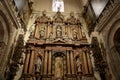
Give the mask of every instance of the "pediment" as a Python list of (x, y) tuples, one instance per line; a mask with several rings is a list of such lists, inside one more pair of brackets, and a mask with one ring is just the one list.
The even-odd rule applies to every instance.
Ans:
[(56, 40), (52, 43), (62, 44), (67, 42), (61, 39), (57, 39), (59, 40)]
[(64, 17), (61, 13), (61, 12), (58, 11), (53, 18), (54, 18), (54, 20), (59, 22), (60, 21), (64, 21)]

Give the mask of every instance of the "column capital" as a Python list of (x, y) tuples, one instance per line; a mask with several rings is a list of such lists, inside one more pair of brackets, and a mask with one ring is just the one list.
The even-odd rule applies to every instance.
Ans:
[(84, 51), (88, 52), (89, 51), (87, 47), (84, 47), (82, 50), (82, 51), (86, 52)]
[(26, 49), (27, 50), (35, 50), (35, 47), (31, 45), (28, 45)]

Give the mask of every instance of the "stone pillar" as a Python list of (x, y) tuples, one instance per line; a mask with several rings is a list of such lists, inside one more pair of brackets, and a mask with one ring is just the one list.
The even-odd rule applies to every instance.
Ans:
[(89, 73), (92, 74), (92, 66), (90, 56), (88, 52), (87, 51), (87, 55), (86, 53), (88, 62)]
[(51, 74), (51, 69), (52, 69), (51, 65), (52, 67), (51, 63), (52, 55), (52, 51), (50, 49), (49, 54), (49, 60), (48, 65), (49, 63), (48, 68), (48, 74)]
[(83, 59), (84, 67), (83, 65), (84, 69), (84, 74), (88, 74), (88, 67), (87, 60), (86, 55), (87, 57), (86, 52), (87, 51), (83, 51)]
[(65, 26), (65, 33), (66, 31), (68, 36), (68, 34), (67, 27), (69, 26)]
[(30, 57), (30, 54), (31, 50), (29, 48), (26, 54), (25, 62), (24, 69), (24, 73), (26, 74), (28, 70), (28, 66)]
[(82, 33), (80, 25), (79, 27), (78, 25), (78, 29), (79, 33), (78, 31), (79, 37), (79, 39), (82, 39)]
[(32, 74), (34, 63), (34, 50), (32, 49), (30, 60), (29, 70), (29, 74)]
[(48, 53), (47, 49), (44, 54), (45, 54), (44, 59), (44, 74), (47, 74), (47, 65), (48, 67), (47, 63)]
[(73, 53), (74, 52), (70, 51), (71, 61), (71, 66), (72, 74), (75, 74), (75, 70), (74, 63)]
[(67, 62), (68, 74), (70, 74), (70, 55), (68, 49), (67, 51)]
[(71, 34), (73, 33), (70, 33), (70, 25), (68, 25), (67, 28), (67, 30), (69, 38), (71, 38)]
[(48, 26), (46, 25), (45, 29), (46, 27), (45, 32), (45, 38), (48, 38), (48, 33), (49, 35), (48, 30)]
[(38, 33), (39, 35), (38, 30), (39, 30), (38, 27), (39, 23), (36, 23), (34, 35), (36, 38), (39, 38), (39, 36)]
[(70, 38), (74, 37), (73, 36), (73, 30), (71, 29), (73, 29), (71, 25), (69, 27), (70, 34)]

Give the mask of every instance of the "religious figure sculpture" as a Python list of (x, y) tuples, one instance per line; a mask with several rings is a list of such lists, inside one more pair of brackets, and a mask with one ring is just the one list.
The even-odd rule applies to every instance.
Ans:
[(74, 28), (73, 31), (73, 39), (77, 39), (77, 32)]
[(41, 69), (41, 64), (42, 62), (40, 57), (37, 57), (36, 61), (35, 62), (35, 72), (39, 73)]
[(71, 18), (74, 18), (74, 12), (71, 12), (70, 15)]
[(86, 36), (84, 32), (82, 32), (82, 37), (85, 38), (86, 38)]
[(61, 37), (62, 35), (62, 28), (59, 24), (56, 29), (56, 37)]
[(40, 38), (43, 38), (45, 34), (45, 30), (42, 26), (42, 29), (40, 31)]
[(53, 37), (53, 32), (50, 32), (49, 37), (49, 39), (52, 39)]
[(43, 12), (42, 10), (42, 15), (40, 21), (43, 22), (49, 22), (50, 20), (50, 18), (46, 15), (47, 13), (45, 9)]
[(53, 32), (50, 32), (47, 40), (49, 41), (50, 39), (50, 41), (54, 40)]
[(75, 23), (76, 25), (77, 20), (74, 15), (74, 12), (71, 12), (70, 15), (70, 19), (69, 17), (67, 21), (70, 22), (68, 23), (74, 26)]
[(46, 16), (46, 11), (45, 9), (42, 13), (43, 16)]
[(61, 57), (57, 57), (55, 61), (55, 74), (56, 80), (61, 80), (62, 78), (63, 73), (63, 69), (62, 58)]
[(77, 57), (76, 62), (77, 72), (80, 73), (82, 72), (82, 64), (79, 57), (78, 59)]

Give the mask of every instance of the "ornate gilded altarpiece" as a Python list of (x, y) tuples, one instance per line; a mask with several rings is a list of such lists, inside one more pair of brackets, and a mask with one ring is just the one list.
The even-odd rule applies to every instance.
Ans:
[(43, 15), (37, 18), (35, 22), (36, 26), (35, 25), (35, 29), (33, 33), (32, 32), (29, 40), (27, 43), (26, 47), (26, 51), (25, 53), (26, 55), (22, 77), (21, 79), (24, 80), (94, 80), (93, 72), (92, 67), (89, 50), (89, 45), (86, 38), (85, 34), (82, 32), (81, 28), (81, 24), (79, 20), (80, 19), (75, 18), (74, 13), (70, 13), (70, 17), (66, 19), (64, 17), (61, 12), (58, 11), (54, 16), (55, 17), (50, 18), (47, 16), (45, 12), (43, 12)]

